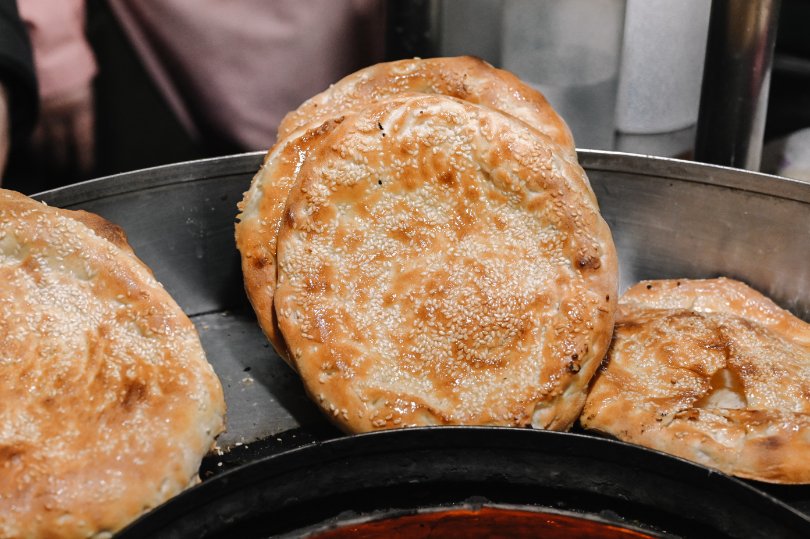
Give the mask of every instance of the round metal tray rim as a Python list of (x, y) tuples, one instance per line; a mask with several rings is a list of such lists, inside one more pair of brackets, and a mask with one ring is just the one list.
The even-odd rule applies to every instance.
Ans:
[(680, 180), (702, 184), (727, 187), (806, 203), (810, 203), (810, 182), (801, 180), (730, 167), (673, 158), (604, 150), (592, 150), (578, 149), (578, 156), (581, 166), (587, 171), (600, 171), (647, 176), (663, 181)]
[[(146, 189), (198, 181), (202, 172), (207, 180), (238, 174), (252, 174), (257, 171), (266, 152), (257, 151), (168, 164), (114, 174), (88, 180), (67, 186), (45, 191), (32, 195), (32, 197), (47, 203), (57, 200), (60, 206), (66, 206), (80, 202), (85, 203), (106, 197), (140, 191)], [(71, 196), (65, 197), (66, 192)]]
[[(578, 155), (581, 164), (586, 171), (601, 171), (644, 176), (663, 181), (674, 179), (703, 184), (727, 187), (806, 203), (810, 203), (810, 182), (739, 169), (679, 159), (611, 151), (580, 149)], [(207, 180), (235, 174), (253, 174), (259, 168), (266, 151), (251, 152), (164, 165), (116, 174), (89, 180), (72, 185), (70, 189), (60, 188), (35, 194), (34, 198), (63, 206), (141, 190), (198, 180), (204, 171)]]

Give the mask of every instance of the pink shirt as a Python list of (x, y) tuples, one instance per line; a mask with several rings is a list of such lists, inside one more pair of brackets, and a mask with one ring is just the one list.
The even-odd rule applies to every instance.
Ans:
[(284, 114), (340, 78), (361, 67), (379, 61), (382, 55), (383, 15), (382, 0), (107, 0), (153, 78), (180, 120), (192, 136), (220, 138), (245, 150), (264, 150), (273, 144), (277, 127)]
[(18, 0), (19, 11), (28, 28), (33, 50), (35, 67), (38, 79), (40, 97), (45, 100), (64, 95), (89, 84), (96, 72), (96, 66), (93, 54), (84, 36), (85, 5), (83, 0)]

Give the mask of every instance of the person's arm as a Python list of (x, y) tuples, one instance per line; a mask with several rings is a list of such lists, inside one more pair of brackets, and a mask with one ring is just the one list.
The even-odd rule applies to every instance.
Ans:
[(32, 138), (33, 151), (45, 158), (55, 174), (63, 174), (80, 179), (91, 171), (94, 161), (94, 112), (92, 83), (96, 70), (95, 58), (84, 32), (85, 0), (18, 0), (20, 14), (28, 28), (34, 55), (37, 78), (39, 83), (40, 117)]
[(9, 149), (15, 145), (24, 141), (29, 137), (36, 120), (38, 107), (37, 87), (30, 45), (25, 27), (21, 20), (14, 0), (0, 0), (0, 88), (0, 148), (0, 181)]

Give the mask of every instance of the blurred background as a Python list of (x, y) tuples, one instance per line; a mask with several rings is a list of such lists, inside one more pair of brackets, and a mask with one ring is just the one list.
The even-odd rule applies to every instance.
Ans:
[[(17, 79), (16, 86), (5, 92), (13, 137), (2, 186), (31, 193), (91, 178), (158, 165), (269, 148), (275, 141), (275, 129), (284, 114), (334, 81), (362, 67), (384, 60), (421, 56), (475, 55), (513, 72), (542, 91), (570, 125), (578, 147), (694, 159), (700, 108), (706, 109), (703, 137), (760, 137), (763, 147), (744, 150), (754, 161), (722, 163), (810, 180), (810, 37), (805, 28), (810, 16), (810, 1), (686, 0), (281, 0), (157, 0), (150, 2), (129, 0), (0, 0), (0, 15), (7, 18), (18, 12), (30, 43), (37, 84), (34, 104), (24, 96), (32, 84), (2, 61), (3, 39), (0, 35), (0, 82)], [(751, 108), (721, 109), (737, 98)], [(742, 118), (749, 123), (739, 126), (728, 118)]]

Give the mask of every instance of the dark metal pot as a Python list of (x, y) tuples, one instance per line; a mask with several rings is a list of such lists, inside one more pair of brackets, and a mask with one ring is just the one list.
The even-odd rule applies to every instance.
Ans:
[(470, 509), (505, 504), (513, 508), (557, 510), (649, 532), (654, 536), (767, 538), (810, 537), (810, 520), (788, 506), (738, 480), (679, 459), (623, 443), (581, 435), (519, 429), (446, 427), (387, 431), (318, 443), (263, 459), (214, 478), (182, 494), (133, 524), (119, 537), (241, 537), (302, 536), (382, 514), (389, 517), (428, 508), (461, 506)]

